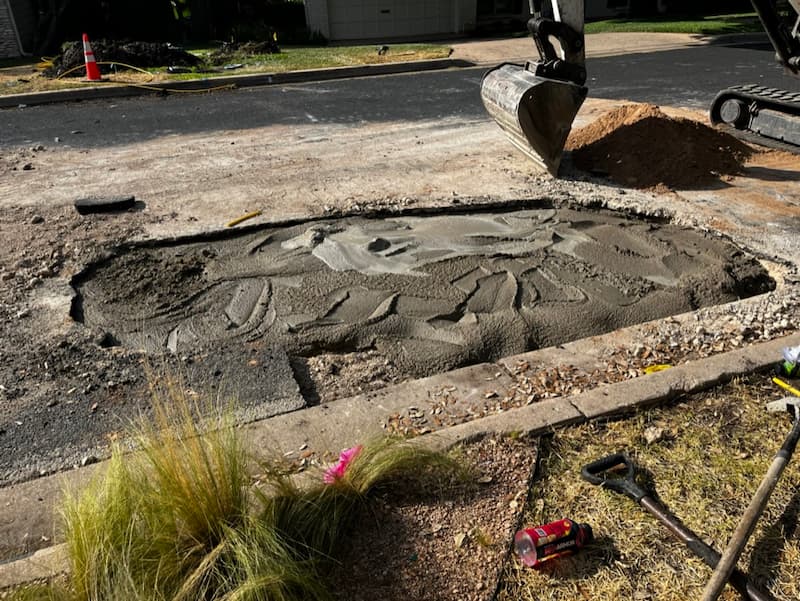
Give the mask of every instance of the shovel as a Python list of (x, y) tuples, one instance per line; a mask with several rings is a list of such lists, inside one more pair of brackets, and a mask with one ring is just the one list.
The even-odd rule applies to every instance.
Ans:
[[(775, 456), (732, 536), (721, 558), (703, 592), (702, 601), (715, 601), (720, 595), (731, 573), (735, 573), (735, 565), (757, 524), (783, 471), (794, 453), (800, 437), (800, 399), (795, 396), (768, 403), (767, 408), (768, 412), (782, 412), (787, 411), (793, 416), (793, 425), (782, 446)], [(776, 378), (773, 380), (796, 393), (797, 391)]]
[[(635, 481), (635, 468), (630, 459), (621, 452), (597, 460), (583, 467), (580, 475), (589, 482), (630, 497), (665, 525), (676, 538), (686, 544), (689, 549), (713, 569), (720, 563), (721, 555), (712, 547), (703, 541)], [(730, 582), (744, 597), (757, 601), (775, 601), (772, 597), (756, 588), (744, 573), (737, 568), (731, 572)]]

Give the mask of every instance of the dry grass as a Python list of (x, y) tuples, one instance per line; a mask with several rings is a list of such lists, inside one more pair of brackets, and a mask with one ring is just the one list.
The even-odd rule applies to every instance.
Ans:
[[(576, 556), (553, 561), (540, 570), (523, 569), (514, 559), (507, 564), (500, 600), (531, 601), (590, 599), (685, 600), (699, 597), (712, 571), (696, 558), (655, 519), (627, 497), (593, 486), (579, 478), (582, 465), (619, 450), (628, 453), (644, 471), (647, 487), (691, 529), (722, 551), (791, 425), (787, 416), (765, 413), (765, 402), (784, 396), (767, 375), (755, 375), (750, 378), (623, 421), (587, 425), (560, 432), (543, 449), (542, 477), (534, 484), (524, 520), (530, 525), (567, 517), (592, 524), (597, 541)], [(800, 508), (800, 470), (797, 459), (788, 466), (738, 565), (759, 587), (769, 589), (779, 601), (800, 599), (800, 532), (797, 525)], [(648, 427), (664, 428), (664, 439), (648, 446), (642, 435)], [(732, 600), (741, 597), (729, 586), (721, 599)]]
[(127, 71), (114, 74), (104, 75), (104, 82), (87, 82), (79, 78), (68, 78), (56, 79), (45, 77), (39, 69), (31, 65), (18, 66), (0, 69), (0, 95), (18, 94), (70, 89), (91, 86), (138, 85), (145, 85), (168, 80), (168, 75), (164, 73), (142, 73), (134, 71)]

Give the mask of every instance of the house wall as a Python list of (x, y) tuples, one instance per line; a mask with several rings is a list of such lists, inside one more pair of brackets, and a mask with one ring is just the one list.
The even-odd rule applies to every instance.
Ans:
[(13, 18), (7, 0), (0, 0), (0, 58), (7, 58), (20, 56), (22, 54), (19, 46), (19, 42), (17, 33)]
[(328, 0), (305, 0), (306, 23), (309, 29), (313, 32), (318, 32), (326, 38), (331, 40), (330, 33), (330, 27), (328, 13)]
[(31, 54), (36, 52), (35, 45), (36, 30), (38, 22), (38, 17), (35, 4), (32, 0), (0, 0), (0, 5), (6, 5), (9, 9), (16, 27), (18, 38), (21, 44), (21, 54)]
[[(527, 0), (521, 3), (522, 11), (519, 15), (495, 15), (487, 13), (484, 2), (482, 16), (478, 15), (478, 0), (305, 0), (306, 22), (309, 28), (320, 33), (331, 41), (344, 40), (371, 40), (406, 37), (460, 34), (472, 32), (479, 23), (484, 24), (502, 17), (506, 19), (513, 16), (524, 22), (529, 17)], [(607, 18), (627, 14), (631, 0), (585, 0), (585, 19)]]
[(308, 28), (317, 31), (332, 41), (341, 40), (382, 39), (466, 33), (474, 29), (476, 20), (476, 0), (306, 0), (305, 5)]

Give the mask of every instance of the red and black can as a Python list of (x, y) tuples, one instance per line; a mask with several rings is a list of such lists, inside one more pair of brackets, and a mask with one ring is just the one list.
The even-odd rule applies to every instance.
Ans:
[(572, 553), (580, 549), (593, 540), (592, 528), (587, 524), (579, 524), (568, 518), (543, 525), (524, 529), (517, 532), (514, 539), (515, 549), (522, 562), (529, 567), (535, 567), (551, 559)]

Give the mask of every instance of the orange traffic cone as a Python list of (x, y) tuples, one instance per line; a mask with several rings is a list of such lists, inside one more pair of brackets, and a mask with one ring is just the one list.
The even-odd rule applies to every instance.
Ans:
[(101, 81), (100, 71), (95, 59), (94, 54), (89, 41), (88, 35), (85, 32), (82, 36), (86, 70), (86, 81)]

